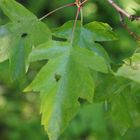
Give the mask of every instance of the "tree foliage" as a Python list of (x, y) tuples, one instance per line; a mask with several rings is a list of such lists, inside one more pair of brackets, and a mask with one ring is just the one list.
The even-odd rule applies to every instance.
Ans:
[[(59, 137), (69, 125), (72, 119), (79, 113), (81, 120), (85, 120), (80, 124), (74, 123), (71, 125), (83, 125), (80, 129), (85, 128), (85, 122), (90, 123), (91, 130), (103, 133), (107, 133), (106, 130), (107, 125), (102, 114), (106, 114), (106, 118), (111, 120), (112, 125), (116, 131), (123, 135), (126, 133), (129, 128), (134, 128), (139, 121), (140, 116), (138, 106), (140, 102), (138, 96), (139, 96), (140, 70), (140, 55), (138, 47), (131, 53), (132, 55), (124, 59), (121, 65), (119, 66), (109, 57), (108, 52), (103, 48), (104, 44), (110, 41), (115, 42), (119, 41), (119, 36), (112, 29), (109, 24), (102, 22), (95, 21), (84, 24), (82, 20), (78, 22), (77, 15), (75, 21), (68, 21), (61, 26), (56, 28), (50, 28), (31, 12), (14, 0), (0, 0), (0, 7), (4, 14), (9, 18), (9, 22), (0, 27), (0, 61), (2, 66), (4, 62), (8, 63), (9, 72), (10, 78), (12, 82), (20, 82), (26, 77), (32, 63), (45, 61), (45, 63), (37, 73), (36, 77), (32, 81), (24, 90), (24, 92), (28, 92), (32, 91), (40, 93), (40, 102), (41, 122), (47, 132), (48, 136), (50, 140), (57, 140)], [(76, 6), (83, 6), (85, 1)], [(94, 112), (89, 115), (89, 111)], [(97, 126), (99, 122), (102, 126)], [(78, 7), (77, 14), (79, 13), (79, 7)], [(71, 6), (78, 4), (74, 3)], [(65, 134), (62, 138), (65, 138)]]

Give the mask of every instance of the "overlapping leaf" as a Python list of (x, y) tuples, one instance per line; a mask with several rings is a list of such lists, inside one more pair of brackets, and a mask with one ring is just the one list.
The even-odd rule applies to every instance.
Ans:
[(107, 74), (105, 75), (101, 75), (100, 77), (101, 79), (98, 78), (98, 82), (100, 83), (96, 88), (96, 92), (94, 100), (98, 102), (105, 101), (105, 109), (108, 111), (106, 112), (109, 117), (109, 120), (111, 120), (112, 127), (117, 130), (117, 131), (123, 135), (127, 132), (128, 129), (133, 127), (138, 124), (137, 123), (138, 119), (140, 115), (139, 110), (139, 95), (140, 91), (139, 84), (137, 83), (122, 77), (117, 77), (111, 74)]
[(31, 51), (33, 46), (39, 45), (40, 44), (50, 39), (50, 32), (46, 25), (39, 21), (35, 15), (30, 12), (21, 5), (15, 1), (13, 0), (1, 0), (0, 3), (0, 7), (5, 14), (6, 15), (7, 15), (12, 22), (6, 25), (0, 27), (0, 42), (1, 40), (0, 49), (0, 62), (4, 61), (9, 58), (11, 73), (12, 79), (19, 79), (24, 75), (25, 71), (25, 66), (28, 55)]
[(140, 116), (139, 107), (139, 99), (137, 95), (139, 95), (139, 91), (137, 86), (139, 86), (138, 84), (131, 81), (126, 80), (128, 79), (123, 79), (126, 81), (124, 85), (116, 83), (117, 85), (116, 84), (117, 89), (114, 88), (114, 93), (113, 91), (112, 95), (109, 100), (110, 100), (110, 118), (113, 122), (113, 124), (118, 131), (123, 135), (127, 132), (128, 129), (138, 125), (137, 124)]

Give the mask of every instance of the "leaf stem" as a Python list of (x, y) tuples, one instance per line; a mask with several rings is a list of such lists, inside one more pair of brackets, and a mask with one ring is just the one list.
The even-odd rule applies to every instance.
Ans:
[(81, 10), (81, 9), (80, 5), (77, 9), (76, 15), (73, 28), (72, 30), (71, 39), (71, 45), (73, 43), (74, 35), (75, 30), (78, 18), (79, 14)]
[(126, 11), (119, 6), (113, 1), (115, 0), (107, 0), (112, 6), (113, 7), (115, 8), (117, 12), (122, 14), (122, 15), (126, 17), (130, 20), (132, 21), (135, 20), (140, 20), (140, 16), (132, 15), (131, 15)]
[(83, 26), (83, 20), (84, 22), (83, 15), (83, 9), (82, 6), (80, 11), (81, 19), (81, 26)]
[(42, 20), (54, 13), (58, 11), (67, 7), (75, 6), (77, 4), (73, 3), (69, 3), (71, 4), (67, 4), (60, 7), (48, 13), (39, 19), (40, 22)]
[(78, 19), (79, 13), (81, 13), (81, 27), (83, 24), (83, 13), (82, 9), (83, 5), (89, 0), (85, 0), (81, 2), (81, 0), (75, 0), (75, 5), (77, 6), (77, 10), (75, 19), (74, 24), (72, 31), (71, 38), (71, 45), (73, 43), (74, 35), (75, 30), (77, 21)]

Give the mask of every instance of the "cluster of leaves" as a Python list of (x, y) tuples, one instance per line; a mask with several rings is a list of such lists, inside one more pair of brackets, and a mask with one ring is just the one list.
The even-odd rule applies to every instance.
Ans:
[[(47, 25), (40, 21), (36, 16), (14, 0), (0, 0), (0, 7), (6, 16), (10, 19), (9, 23), (0, 27), (0, 62), (9, 61), (10, 76), (12, 81), (20, 81), (25, 75), (31, 62), (46, 60), (46, 65), (42, 67), (33, 81), (24, 91), (32, 91), (40, 92), (40, 96), (41, 104), (40, 111), (42, 115), (42, 124), (44, 125), (50, 139), (51, 140), (56, 140), (68, 125), (77, 113), (84, 99), (90, 103), (94, 100), (100, 102), (99, 107), (100, 109), (105, 101), (105, 106), (107, 110), (107, 113), (114, 123), (118, 122), (116, 126), (123, 134), (132, 125), (137, 124), (137, 119), (140, 115), (137, 106), (139, 105), (138, 94), (139, 90), (138, 86), (135, 82), (140, 82), (140, 54), (138, 51), (133, 54), (133, 56), (125, 60), (122, 66), (118, 68), (117, 72), (113, 72), (110, 65), (111, 61), (107, 53), (104, 49), (101, 42), (118, 40), (112, 29), (108, 24), (95, 21), (82, 26), (79, 20), (77, 24), (72, 42), (71, 43), (71, 38), (74, 22), (72, 21), (67, 22), (60, 27), (52, 30), (47, 27)], [(110, 83), (102, 84), (107, 78), (110, 80)], [(104, 73), (108, 77), (97, 74), (99, 73)], [(124, 77), (123, 80), (119, 77)], [(103, 76), (102, 80), (99, 79)], [(100, 90), (104, 91), (103, 94)], [(98, 126), (95, 125), (94, 129)], [(125, 94), (126, 90), (128, 94)]]

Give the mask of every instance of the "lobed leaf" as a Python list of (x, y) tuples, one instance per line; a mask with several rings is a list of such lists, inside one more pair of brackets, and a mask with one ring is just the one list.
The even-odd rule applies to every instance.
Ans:
[(91, 69), (102, 72), (107, 73), (108, 71), (108, 67), (105, 62), (103, 58), (99, 56), (95, 53), (85, 48), (81, 48), (78, 46), (73, 46), (69, 43), (65, 42), (58, 42), (52, 41), (41, 45), (33, 50), (29, 57), (30, 61), (34, 61), (46, 59), (49, 59), (48, 63), (44, 66), (38, 74), (34, 81), (27, 87), (25, 91), (31, 91), (29, 90), (38, 91), (41, 93), (41, 103), (42, 123), (45, 127), (51, 140), (56, 140), (60, 134), (64, 131), (70, 120), (74, 117), (78, 110), (80, 105), (78, 101), (79, 98), (85, 99), (92, 103), (93, 98), (94, 88), (94, 81), (91, 75), (90, 70)]
[[(34, 15), (21, 5), (15, 1), (13, 0), (1, 0), (0, 3), (0, 7), (3, 11), (9, 18), (12, 22), (8, 24), (1, 27), (0, 30), (0, 40), (2, 40), (2, 44), (0, 46), (0, 58), (3, 57), (0, 61), (1, 62), (6, 61), (4, 60), (9, 59), (10, 68), (11, 76), (12, 80), (17, 80), (24, 76), (26, 69), (28, 65), (27, 61), (29, 53), (31, 52), (32, 48), (40, 44), (45, 42), (50, 39), (51, 39), (51, 33), (47, 26), (43, 23), (38, 20), (35, 15)], [(22, 46), (21, 44), (22, 41)]]

